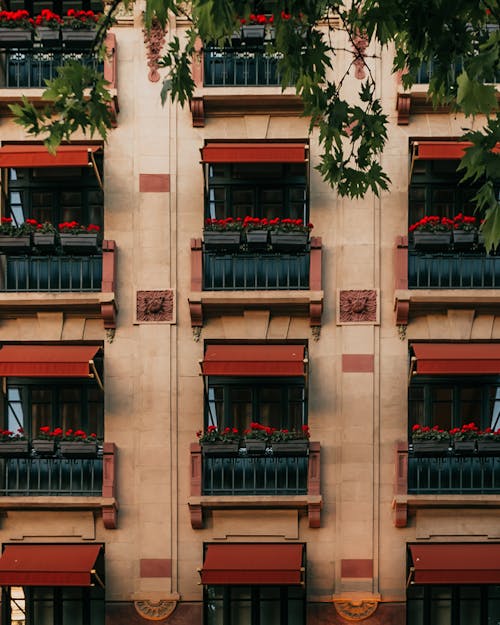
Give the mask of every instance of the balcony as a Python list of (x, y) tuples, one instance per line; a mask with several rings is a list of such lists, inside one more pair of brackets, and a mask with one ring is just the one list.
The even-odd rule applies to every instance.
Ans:
[(293, 508), (307, 511), (310, 527), (320, 527), (320, 512), (322, 501), (320, 485), (320, 443), (310, 442), (308, 456), (273, 457), (265, 454), (248, 456), (240, 455), (233, 457), (203, 456), (199, 443), (191, 444), (191, 496), (189, 500), (192, 528), (201, 530), (204, 526), (203, 512), (213, 509), (226, 509)]
[(489, 310), (500, 303), (500, 295), (498, 289), (500, 282), (500, 256), (488, 254), (478, 249), (465, 251), (455, 250), (436, 252), (419, 251), (408, 247), (408, 237), (397, 237), (394, 251), (395, 297), (396, 325), (407, 325), (411, 317), (426, 314), (444, 313), (453, 308), (480, 310)]
[(95, 459), (71, 459), (59, 457), (39, 457), (32, 451), (30, 457), (13, 457), (5, 458), (0, 461), (0, 509), (39, 509), (44, 508), (54, 510), (74, 509), (101, 510), (105, 528), (115, 529), (117, 525), (117, 508), (115, 476), (116, 446), (112, 443), (105, 443)]
[(43, 47), (38, 43), (32, 48), (20, 50), (0, 50), (0, 115), (9, 116), (13, 115), (7, 105), (16, 103), (21, 105), (23, 96), (27, 97), (34, 105), (42, 107), (46, 105), (46, 101), (42, 100), (42, 93), (46, 89), (45, 80), (57, 77), (57, 67), (69, 60), (74, 60), (86, 66), (92, 67), (103, 71), (104, 77), (108, 82), (108, 89), (113, 99), (110, 106), (115, 124), (119, 109), (118, 105), (117, 80), (116, 36), (108, 32), (105, 43), (107, 53), (103, 62), (99, 60), (97, 55), (84, 51), (73, 51)]
[(236, 314), (247, 309), (266, 309), (283, 314), (296, 314), (309, 316), (311, 326), (320, 328), (323, 302), (322, 279), (322, 246), (320, 237), (312, 237), (309, 245), (306, 250), (296, 253), (284, 253), (220, 252), (204, 249), (201, 239), (191, 239), (191, 293), (189, 298), (192, 326), (202, 328), (204, 320), (209, 316), (223, 313)]
[(451, 451), (441, 455), (418, 455), (408, 451), (407, 443), (399, 442), (396, 447), (396, 477), (393, 502), (394, 522), (396, 527), (407, 527), (409, 515), (423, 508), (449, 509), (500, 508), (500, 455), (478, 455), (477, 452), (466, 455), (460, 455)]
[(267, 115), (272, 112), (281, 116), (291, 116), (295, 117), (303, 112), (303, 105), (292, 86), (282, 90), (279, 69), (279, 54), (267, 53), (264, 45), (220, 49), (208, 46), (204, 48), (202, 41), (197, 41), (192, 73), (195, 89), (190, 103), (193, 127), (204, 127), (207, 117), (221, 117), (248, 115)]
[(52, 253), (44, 255), (0, 255), (0, 291), (2, 295), (0, 306), (0, 317), (32, 310), (49, 309), (102, 316), (104, 323), (104, 327), (110, 330), (115, 328), (116, 307), (114, 292), (116, 265), (116, 246), (113, 240), (105, 240), (102, 244), (102, 253), (88, 256), (76, 256)]

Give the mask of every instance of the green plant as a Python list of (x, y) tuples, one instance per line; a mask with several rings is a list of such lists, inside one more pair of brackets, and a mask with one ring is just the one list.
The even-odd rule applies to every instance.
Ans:
[(90, 443), (97, 442), (97, 435), (94, 433), (87, 434), (86, 432), (80, 429), (75, 430), (71, 429), (68, 429), (62, 433), (61, 440), (66, 441), (73, 441), (86, 442)]
[(303, 425), (299, 431), (294, 429), (290, 430), (286, 429), (274, 430), (272, 432), (269, 439), (271, 443), (276, 442), (285, 442), (296, 441), (309, 440), (310, 436), (309, 425)]
[(75, 221), (70, 222), (63, 222), (58, 225), (59, 233), (79, 234), (86, 233), (100, 232), (100, 227), (94, 224), (90, 224), (87, 226), (82, 225)]
[(100, 20), (100, 15), (96, 14), (92, 11), (69, 9), (64, 17), (63, 25), (61, 26), (65, 29), (78, 30), (91, 30), (95, 29), (97, 24)]
[(235, 219), (231, 217), (228, 217), (224, 219), (213, 219), (209, 218), (205, 220), (205, 225), (204, 227), (205, 231), (213, 231), (222, 232), (237, 231), (241, 232), (243, 228), (243, 221), (240, 217)]
[(441, 428), (437, 425), (433, 426), (432, 428), (428, 426), (422, 426), (417, 424), (412, 427), (412, 441), (438, 441), (449, 442), (450, 438), (450, 435), (448, 431)]
[(36, 226), (35, 232), (37, 233), (46, 234), (50, 234), (57, 233), (57, 231), (55, 227), (52, 223), (45, 221), (47, 222), (39, 223)]
[(36, 220), (28, 219), (20, 225), (16, 225), (11, 217), (2, 217), (0, 221), (0, 234), (13, 237), (18, 237), (28, 235), (34, 232), (37, 224)]
[(448, 232), (452, 230), (454, 226), (454, 221), (446, 217), (432, 216), (426, 216), (421, 219), (410, 226), (409, 231), (410, 233), (417, 232)]
[(205, 443), (230, 443), (239, 442), (241, 436), (237, 428), (226, 427), (220, 432), (216, 426), (211, 425), (204, 431), (198, 431), (197, 434), (200, 444)]
[(500, 428), (495, 431), (488, 427), (484, 430), (478, 432), (477, 440), (490, 441), (500, 442)]
[(302, 219), (294, 219), (286, 218), (282, 219), (278, 218), (273, 219), (269, 220), (270, 230), (274, 232), (297, 232), (309, 234), (313, 227), (312, 223), (305, 224)]
[(453, 441), (463, 441), (476, 440), (479, 435), (479, 428), (472, 422), (463, 425), (459, 428), (457, 427), (450, 430), (449, 433), (450, 436)]

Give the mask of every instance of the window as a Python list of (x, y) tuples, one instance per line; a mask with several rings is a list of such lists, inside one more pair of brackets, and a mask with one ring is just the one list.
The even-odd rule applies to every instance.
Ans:
[[(91, 223), (103, 226), (103, 195), (93, 168), (87, 167), (44, 167), (42, 168), (15, 168), (8, 169), (10, 215), (16, 224), (22, 223), (28, 218), (36, 219), (40, 223), (48, 221), (56, 225), (64, 221), (76, 221), (85, 225)], [(102, 155), (95, 154), (97, 166), (102, 172)]]
[(6, 427), (12, 431), (16, 431), (20, 426), (24, 429), (28, 438), (35, 438), (40, 426), (61, 427), (65, 430), (70, 429), (82, 429), (88, 433), (94, 432), (101, 441), (104, 437), (103, 394), (94, 381), (76, 381), (67, 379), (47, 379), (42, 382), (36, 378), (23, 379), (17, 378), (8, 378), (6, 401)]
[(2, 592), (3, 617), (1, 621), (7, 625), (61, 625), (104, 625), (105, 619), (104, 589), (97, 585), (92, 587), (5, 587)]
[(494, 625), (500, 621), (500, 585), (412, 585), (408, 587), (407, 598), (407, 625)]
[(204, 625), (305, 625), (305, 588), (296, 586), (223, 586), (209, 585), (204, 588)]
[(255, 421), (279, 429), (300, 429), (302, 425), (307, 423), (306, 404), (304, 378), (226, 378), (211, 376), (208, 380), (208, 394), (206, 404), (206, 425), (215, 425), (220, 429), (227, 427), (235, 427), (242, 431), (248, 428), (251, 422)]
[(307, 176), (306, 163), (209, 163), (208, 168), (208, 187), (205, 217), (221, 219), (226, 217), (243, 218), (248, 215), (261, 218), (275, 218), (273, 217), (301, 219), (307, 224), (308, 220)]
[(413, 380), (408, 392), (409, 420), (409, 431), (416, 424), (432, 426), (437, 425), (444, 429), (451, 429), (473, 421), (481, 430), (490, 427), (495, 430), (500, 427), (500, 377), (492, 376), (478, 379), (472, 376), (456, 377), (451, 378), (439, 377), (419, 377), (418, 381)]

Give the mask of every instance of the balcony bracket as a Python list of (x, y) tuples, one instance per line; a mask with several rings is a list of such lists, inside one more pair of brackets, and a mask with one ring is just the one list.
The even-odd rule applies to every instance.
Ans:
[(308, 503), (308, 512), (309, 528), (321, 528), (321, 502), (316, 502), (314, 503)]
[(101, 303), (101, 313), (104, 323), (104, 327), (106, 331), (116, 329), (116, 315), (117, 311), (115, 301), (105, 302)]
[(117, 529), (117, 523), (118, 511), (117, 507), (116, 502), (109, 504), (104, 504), (102, 507), (102, 515), (104, 527), (107, 529)]
[(407, 527), (408, 523), (408, 506), (407, 502), (401, 501), (394, 499), (392, 503), (393, 513), (393, 520), (395, 528), (402, 528)]
[(398, 93), (396, 106), (398, 114), (397, 121), (398, 125), (408, 125), (409, 123), (411, 104), (411, 94), (407, 93)]
[(193, 529), (203, 529), (204, 525), (203, 522), (203, 509), (201, 504), (195, 504), (189, 503), (190, 516), (191, 520), (191, 525)]

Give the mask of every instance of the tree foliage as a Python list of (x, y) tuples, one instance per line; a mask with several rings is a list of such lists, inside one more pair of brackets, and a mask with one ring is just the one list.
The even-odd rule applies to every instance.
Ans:
[[(483, 229), (488, 243), (500, 242), (500, 205), (494, 189), (500, 178), (500, 156), (491, 150), (500, 139), (495, 82), (500, 71), (499, 54), (499, 0), (340, 0), (287, 0), (285, 5), (262, 0), (192, 0), (188, 13), (186, 3), (181, 0), (146, 0), (145, 21), (147, 28), (157, 19), (165, 28), (172, 16), (185, 15), (191, 22), (182, 39), (175, 35), (166, 48), (161, 64), (167, 70), (161, 96), (164, 101), (169, 96), (183, 105), (189, 100), (194, 90), (191, 68), (197, 38), (224, 46), (243, 19), (248, 19), (251, 13), (273, 13), (276, 36), (269, 49), (283, 54), (280, 66), (283, 88), (292, 82), (304, 105), (304, 115), (310, 119), (310, 128), (317, 127), (322, 151), (319, 172), (342, 196), (359, 197), (370, 191), (378, 195), (389, 188), (390, 181), (379, 162), (386, 143), (388, 120), (380, 102), (374, 68), (384, 47), (392, 46), (394, 50), (394, 71), (402, 72), (403, 85), (410, 88), (422, 63), (432, 59), (434, 68), (429, 87), (429, 97), (435, 106), (448, 105), (452, 112), (461, 112), (467, 117), (485, 115), (484, 129), (465, 133), (464, 138), (473, 142), (461, 164), (465, 179), (481, 183), (476, 199), (478, 208), (486, 219)], [(61, 70), (61, 76), (48, 84), (47, 96), (55, 102), (54, 111), (59, 120), (51, 126), (44, 111), (44, 124), (39, 121), (39, 113), (26, 103), (15, 111), (20, 121), (34, 134), (45, 133), (46, 144), (53, 146), (79, 126), (101, 133), (105, 138), (108, 126), (104, 113), (95, 103), (83, 113), (73, 103), (61, 112), (59, 94), (65, 92), (68, 102), (72, 71)], [(360, 81), (357, 95), (352, 96), (353, 73), (359, 64), (363, 65), (365, 79)], [(118, 0), (110, 8), (111, 17)], [(338, 23), (344, 36), (340, 38)], [(79, 97), (76, 89), (72, 96)]]

